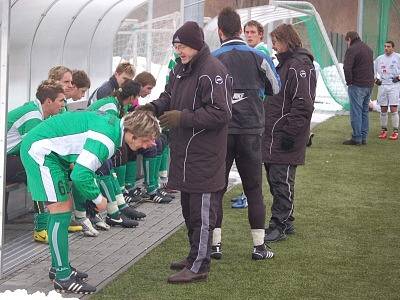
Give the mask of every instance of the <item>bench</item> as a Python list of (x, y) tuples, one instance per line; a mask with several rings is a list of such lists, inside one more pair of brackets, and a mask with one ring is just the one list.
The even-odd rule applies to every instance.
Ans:
[(7, 213), (8, 205), (9, 193), (13, 191), (17, 190), (23, 185), (25, 184), (21, 183), (6, 183), (6, 187), (5, 202), (5, 209), (4, 223), (7, 223), (8, 221), (8, 211)]

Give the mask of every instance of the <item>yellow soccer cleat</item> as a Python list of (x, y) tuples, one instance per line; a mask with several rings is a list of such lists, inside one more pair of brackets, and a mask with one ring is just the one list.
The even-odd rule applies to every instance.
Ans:
[(36, 231), (35, 229), (34, 234), (34, 241), (42, 243), (48, 243), (48, 237), (47, 230)]
[(68, 228), (68, 232), (79, 232), (83, 230), (82, 224), (81, 226), (75, 219), (72, 219)]

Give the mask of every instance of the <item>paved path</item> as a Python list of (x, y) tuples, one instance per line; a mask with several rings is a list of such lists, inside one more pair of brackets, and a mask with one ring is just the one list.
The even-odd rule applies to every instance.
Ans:
[[(110, 231), (101, 232), (99, 236), (94, 238), (84, 237), (79, 233), (70, 234), (70, 246), (71, 264), (78, 269), (89, 273), (89, 283), (95, 285), (100, 289), (134, 264), (138, 260), (180, 228), (183, 223), (179, 195), (170, 204), (143, 203), (137, 209), (147, 214), (146, 220), (140, 221), (139, 227), (132, 229), (113, 227)], [(28, 222), (25, 226), (25, 234), (19, 234), (17, 239), (5, 245), (6, 258), (5, 262), (8, 267), (6, 275), (0, 282), (0, 292), (7, 290), (26, 289), (30, 294), (39, 291), (47, 293), (54, 288), (47, 275), (50, 262), (48, 246), (33, 242), (31, 229), (33, 225)], [(241, 182), (235, 167), (231, 171), (229, 188)], [(79, 295), (70, 294), (64, 297), (79, 297)]]

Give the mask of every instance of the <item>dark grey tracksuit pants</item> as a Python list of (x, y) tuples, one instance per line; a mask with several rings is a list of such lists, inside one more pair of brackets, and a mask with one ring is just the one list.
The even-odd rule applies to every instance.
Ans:
[(208, 272), (210, 267), (210, 255), (211, 251), (212, 235), (216, 220), (216, 214), (217, 206), (216, 193), (189, 193), (181, 192), (181, 200), (182, 212), (188, 232), (188, 237), (190, 245), (190, 251), (187, 258), (190, 265), (188, 268), (195, 273), (199, 273)]
[(270, 226), (279, 226), (282, 231), (285, 231), (288, 225), (294, 221), (293, 211), (294, 209), (294, 190), (296, 169), (297, 165), (281, 164), (273, 164), (265, 163), (266, 174), (270, 189), (270, 192), (273, 197), (273, 201), (271, 209), (272, 217), (271, 215)]
[(238, 171), (241, 178), (243, 189), (248, 201), (248, 218), (251, 229), (264, 229), (265, 225), (265, 206), (262, 191), (262, 164), (261, 141), (261, 135), (253, 134), (229, 134), (228, 139), (226, 161), (226, 171), (225, 176), (226, 184), (224, 190), (219, 193), (216, 228), (221, 228), (223, 216), (222, 199), (227, 188), (230, 171), (234, 160), (235, 160)]

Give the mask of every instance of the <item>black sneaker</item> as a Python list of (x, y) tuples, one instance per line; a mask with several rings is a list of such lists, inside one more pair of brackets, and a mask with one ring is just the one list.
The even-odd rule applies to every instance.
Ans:
[(222, 248), (221, 243), (217, 245), (211, 247), (211, 258), (216, 259), (218, 260), (222, 258)]
[(165, 204), (169, 203), (173, 200), (172, 198), (168, 196), (163, 196), (165, 195), (161, 194), (159, 190), (157, 190), (156, 193), (148, 195), (150, 196), (150, 201), (157, 203), (160, 203)]
[(274, 227), (276, 228), (268, 228), (266, 229), (266, 233), (264, 239), (265, 242), (275, 242), (286, 239), (287, 237), (285, 233), (278, 227)]
[[(71, 265), (71, 271), (72, 271), (71, 275), (73, 275), (83, 280), (88, 278), (88, 274), (87, 273), (81, 272), (77, 270), (73, 267)], [(49, 278), (51, 281), (55, 280), (56, 276), (56, 269), (53, 267), (51, 267), (49, 271)]]
[(127, 217), (134, 220), (140, 220), (146, 217), (146, 214), (142, 212), (140, 212), (131, 207), (128, 206), (120, 210), (120, 212)]
[(271, 249), (267, 245), (263, 244), (262, 245), (256, 246), (253, 248), (252, 259), (255, 260), (259, 260), (270, 259), (274, 257), (274, 254)]
[(128, 191), (129, 195), (133, 197), (139, 197), (144, 199), (148, 199), (149, 197), (149, 195), (145, 192), (147, 191), (142, 190), (142, 189), (138, 187), (136, 188)]
[(93, 286), (83, 281), (75, 275), (71, 275), (69, 279), (63, 280), (54, 279), (54, 288), (57, 292), (64, 293), (90, 294), (96, 292), (96, 287)]
[(143, 199), (139, 196), (131, 196), (130, 194), (126, 193), (123, 194), (124, 199), (127, 204), (135, 204), (141, 202)]
[(138, 222), (129, 218), (122, 214), (120, 214), (118, 218), (112, 218), (111, 216), (107, 215), (106, 219), (106, 223), (111, 226), (121, 226), (125, 228), (131, 228), (136, 227), (140, 224)]
[(167, 196), (173, 199), (175, 199), (175, 195), (173, 195), (167, 192), (165, 189), (161, 188), (162, 189), (158, 189), (158, 190), (160, 193), (161, 194), (164, 196)]

